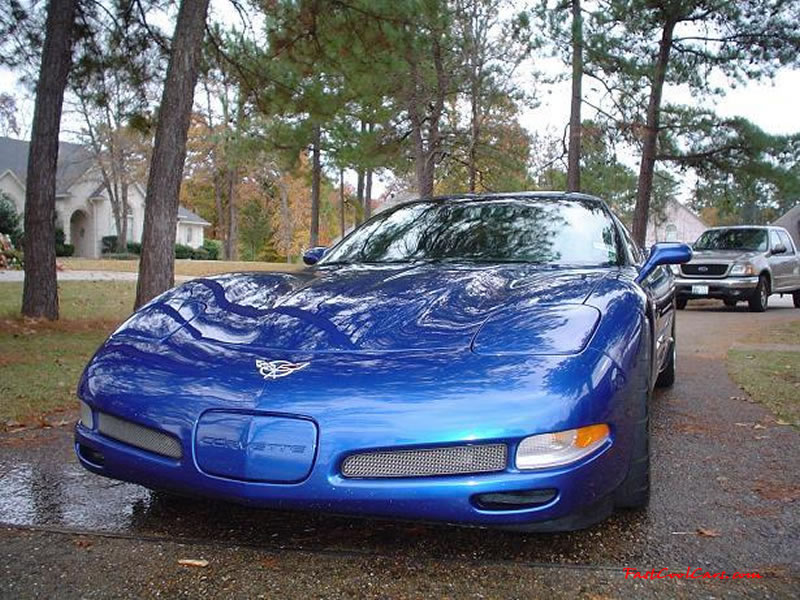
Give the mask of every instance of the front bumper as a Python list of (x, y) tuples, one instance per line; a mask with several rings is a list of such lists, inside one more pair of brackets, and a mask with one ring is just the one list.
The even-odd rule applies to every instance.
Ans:
[[(743, 277), (709, 278), (697, 278), (675, 277), (676, 296), (695, 299), (703, 298), (744, 300), (748, 298), (754, 293), (759, 281), (758, 276), (743, 276)], [(698, 293), (693, 291), (693, 286), (703, 286), (708, 288), (708, 293)]]
[[(514, 469), (511, 457), (506, 471), (483, 474), (387, 479), (348, 479), (341, 476), (330, 464), (318, 463), (305, 481), (292, 484), (277, 484), (227, 479), (207, 474), (199, 469), (192, 453), (176, 460), (150, 453), (106, 437), (78, 423), (75, 432), (75, 452), (82, 466), (97, 474), (138, 484), (153, 489), (234, 502), (255, 507), (316, 511), (338, 514), (443, 522), (473, 526), (516, 527), (538, 524), (542, 526), (531, 528), (544, 531), (581, 528), (606, 518), (613, 508), (612, 496), (627, 471), (627, 457), (613, 439), (595, 453), (569, 466), (537, 472), (521, 472)], [(519, 508), (483, 508), (478, 499), (479, 495), (535, 490), (555, 490), (553, 498), (534, 506)], [(517, 448), (509, 443), (509, 458)]]

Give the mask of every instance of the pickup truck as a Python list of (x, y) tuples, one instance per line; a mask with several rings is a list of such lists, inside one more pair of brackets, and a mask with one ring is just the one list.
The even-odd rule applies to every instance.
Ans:
[(677, 309), (684, 309), (689, 299), (709, 298), (720, 299), (729, 307), (735, 307), (738, 301), (747, 301), (750, 311), (763, 313), (767, 308), (770, 294), (792, 294), (795, 307), (800, 308), (800, 255), (791, 236), (784, 228), (771, 226), (737, 226), (733, 227), (717, 227), (706, 230), (693, 245), (694, 254), (691, 261), (674, 267)]

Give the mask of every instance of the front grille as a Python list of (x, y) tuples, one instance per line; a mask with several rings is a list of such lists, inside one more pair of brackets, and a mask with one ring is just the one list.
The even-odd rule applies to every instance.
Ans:
[(724, 276), (727, 272), (728, 268), (728, 264), (696, 264), (688, 263), (681, 266), (682, 273), (689, 276), (706, 277), (717, 277)]
[(342, 466), (342, 474), (349, 478), (394, 478), (435, 476), (495, 472), (505, 470), (507, 460), (507, 448), (505, 444), (481, 444), (450, 447), (411, 450), (370, 452), (351, 455), (346, 458)]
[(165, 456), (178, 459), (182, 457), (182, 450), (179, 440), (165, 433), (117, 418), (105, 413), (97, 412), (97, 428), (98, 432), (108, 437), (141, 449)]

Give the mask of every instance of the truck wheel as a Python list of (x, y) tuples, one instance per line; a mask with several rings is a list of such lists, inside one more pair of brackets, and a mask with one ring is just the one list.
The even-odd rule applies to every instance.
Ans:
[(684, 297), (676, 297), (676, 307), (678, 310), (682, 310), (686, 308), (687, 303), (688, 299)]
[(758, 284), (752, 295), (748, 301), (749, 308), (751, 312), (763, 312), (767, 310), (769, 291), (769, 283), (766, 277), (762, 275), (759, 278)]
[(725, 306), (731, 308), (735, 308), (737, 304), (737, 300), (728, 299), (724, 299), (723, 301)]
[(800, 308), (800, 291), (795, 291), (793, 294), (793, 299), (794, 307), (796, 308)]

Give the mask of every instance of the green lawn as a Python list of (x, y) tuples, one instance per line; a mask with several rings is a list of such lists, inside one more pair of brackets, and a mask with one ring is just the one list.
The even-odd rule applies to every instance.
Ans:
[(766, 350), (754, 348), (734, 348), (728, 351), (728, 369), (732, 379), (754, 399), (765, 405), (781, 421), (800, 427), (800, 319), (765, 331), (762, 335), (748, 340), (754, 343), (765, 342), (796, 345), (797, 351)]
[(80, 373), (95, 350), (120, 321), (125, 319), (132, 310), (136, 285), (132, 282), (63, 282), (59, 284), (61, 320), (55, 323), (26, 321), (19, 318), (22, 283), (0, 283), (0, 405), (0, 430), (14, 422), (28, 423), (37, 421), (41, 415), (76, 407), (75, 390)]

